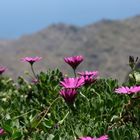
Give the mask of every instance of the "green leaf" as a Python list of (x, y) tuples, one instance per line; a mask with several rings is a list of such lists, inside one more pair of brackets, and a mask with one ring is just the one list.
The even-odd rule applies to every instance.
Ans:
[(19, 131), (15, 132), (16, 133), (12, 134), (12, 139), (18, 139), (21, 140), (19, 138), (23, 137), (22, 136), (21, 132), (17, 132)]
[(134, 72), (134, 74), (136, 82), (140, 82), (140, 73), (138, 72)]
[(40, 120), (41, 119), (34, 119), (31, 123), (31, 128), (35, 128), (38, 124)]
[(11, 134), (12, 134), (13, 131), (11, 125), (4, 125), (3, 128), (5, 131)]
[(50, 134), (47, 139), (48, 140), (53, 140), (54, 136), (53, 134)]

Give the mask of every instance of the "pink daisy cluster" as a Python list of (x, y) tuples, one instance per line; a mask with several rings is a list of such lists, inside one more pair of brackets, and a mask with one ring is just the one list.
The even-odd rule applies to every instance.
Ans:
[(64, 61), (68, 64), (75, 70), (79, 64), (83, 61), (83, 56), (81, 55), (79, 56), (66, 57), (65, 56)]
[(140, 92), (140, 86), (133, 86), (129, 87), (125, 86), (121, 86), (123, 87), (120, 87), (116, 89), (115, 88), (115, 93), (122, 94), (129, 94), (136, 93)]
[(84, 85), (94, 83), (96, 80), (98, 76), (98, 71), (91, 71), (79, 72), (80, 77), (76, 77), (76, 75), (75, 71), (77, 67), (83, 60), (83, 56), (81, 55), (79, 56), (66, 57), (65, 56), (64, 61), (67, 63), (73, 68), (75, 76), (75, 78), (64, 78), (63, 81), (60, 81), (60, 85), (64, 88), (62, 89), (61, 89), (59, 93), (63, 97), (66, 102), (71, 104), (72, 103), (73, 103), (76, 97), (77, 93), (77, 88), (79, 88)]
[(6, 67), (2, 66), (0, 66), (0, 75), (4, 73), (7, 69)]
[(65, 56), (64, 61), (72, 67), (74, 71), (75, 77), (75, 78), (64, 78), (63, 81), (60, 81), (60, 85), (64, 88), (62, 89), (61, 89), (59, 93), (64, 99), (68, 104), (73, 104), (73, 103), (75, 99), (77, 94), (77, 90), (76, 89), (82, 86), (83, 84), (84, 86), (84, 79), (80, 77), (81, 78), (77, 77), (76, 76), (76, 75), (75, 71), (77, 67), (83, 60), (83, 56), (81, 55), (79, 56), (66, 57)]
[[(88, 85), (95, 82), (97, 78), (98, 74), (98, 72), (87, 72), (85, 73), (87, 74), (83, 73), (83, 76), (72, 78), (64, 78), (63, 81), (60, 81), (60, 85), (65, 89), (60, 90), (60, 95), (64, 98), (66, 102), (70, 102), (68, 101), (72, 102), (70, 103), (74, 102), (77, 92), (76, 89), (81, 87), (81, 86), (85, 85), (89, 84)], [(82, 76), (82, 73), (81, 74)]]
[(43, 58), (41, 57), (35, 56), (37, 57), (25, 57), (20, 60), (23, 62), (29, 62), (31, 65), (35, 62), (37, 62), (41, 60)]
[(82, 137), (78, 140), (109, 140), (108, 135), (105, 135), (98, 138), (96, 138), (94, 137), (95, 138), (89, 137)]

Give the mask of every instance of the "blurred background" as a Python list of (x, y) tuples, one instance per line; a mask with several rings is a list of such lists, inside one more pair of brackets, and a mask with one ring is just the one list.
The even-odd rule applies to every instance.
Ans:
[(83, 63), (79, 67), (77, 71), (90, 70), (99, 70), (101, 76), (117, 78), (122, 82), (125, 78), (127, 73), (130, 69), (128, 65), (128, 59), (130, 55), (139, 56), (140, 52), (140, 0), (105, 0), (107, 1), (99, 0), (35, 0), (37, 1), (29, 0), (20, 1), (18, 0), (0, 0), (0, 65), (6, 66), (8, 67), (7, 74), (15, 78), (20, 75), (26, 76), (23, 71), (27, 70), (30, 71), (29, 65), (25, 63), (20, 62), (20, 57), (31, 56), (42, 56), (43, 60), (35, 65), (37, 72), (46, 70), (50, 68), (51, 69), (58, 68), (64, 72), (70, 74), (71, 68), (63, 62), (63, 57), (75, 55), (83, 55), (85, 59)]

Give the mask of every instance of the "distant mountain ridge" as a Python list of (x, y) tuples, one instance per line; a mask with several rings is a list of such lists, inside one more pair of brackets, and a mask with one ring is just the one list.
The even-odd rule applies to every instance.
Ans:
[(35, 64), (36, 69), (39, 71), (57, 67), (61, 69), (65, 73), (69, 73), (71, 70), (69, 66), (63, 62), (63, 57), (68, 56), (78, 55), (82, 54), (85, 58), (85, 60), (79, 67), (78, 71), (87, 70), (99, 70), (100, 74), (105, 77), (110, 76), (114, 78), (119, 78), (122, 82), (126, 74), (126, 71), (130, 70), (128, 66), (128, 59), (129, 55), (140, 56), (140, 16), (135, 17), (119, 21), (106, 20), (102, 20), (94, 24), (82, 27), (78, 27), (73, 25), (59, 24), (49, 26), (49, 27), (31, 35), (27, 35), (15, 40), (7, 41), (0, 41), (0, 64), (7, 66), (9, 70), (6, 72), (10, 75), (15, 76), (23, 75), (24, 70), (28, 70), (30, 69), (28, 64), (20, 62), (20, 58), (26, 56), (42, 56), (43, 60), (40, 62)]

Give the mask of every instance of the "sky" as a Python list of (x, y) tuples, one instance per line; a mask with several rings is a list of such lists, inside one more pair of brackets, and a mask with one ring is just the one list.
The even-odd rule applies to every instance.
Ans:
[(23, 35), (30, 34), (38, 31), (51, 25), (52, 24), (63, 23), (76, 25), (81, 26), (83, 26), (97, 22), (103, 19), (111, 19), (115, 20), (119, 19), (125, 19), (133, 16), (140, 15), (140, 0), (0, 0), (0, 39), (10, 39), (17, 38)]

